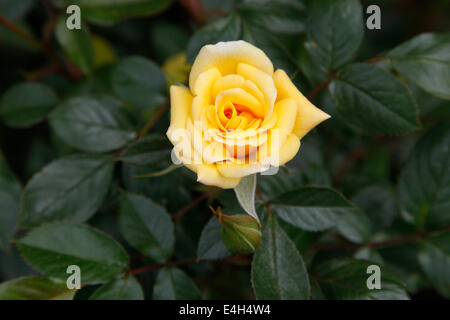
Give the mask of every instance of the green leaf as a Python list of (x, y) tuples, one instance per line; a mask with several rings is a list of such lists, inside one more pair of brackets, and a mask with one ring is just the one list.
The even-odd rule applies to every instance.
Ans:
[(79, 265), (81, 276), (81, 283), (85, 284), (106, 282), (115, 279), (124, 273), (129, 268), (129, 259), (125, 250), (114, 240), (104, 233), (86, 225), (70, 223), (54, 223), (44, 225), (35, 229), (17, 242), (18, 248), (27, 261), (38, 270), (43, 273), (52, 276), (63, 279), (67, 279), (68, 275), (66, 272), (69, 265)]
[(237, 198), (241, 206), (248, 214), (254, 218), (259, 222), (259, 218), (256, 212), (255, 207), (255, 199), (256, 181), (257, 179), (255, 174), (248, 176), (242, 178), (239, 183), (234, 189)]
[(171, 218), (163, 207), (155, 203), (151, 199), (135, 194), (125, 193), (120, 206), (119, 225), (122, 233), (127, 241), (135, 248), (147, 256), (158, 262), (162, 263), (168, 261), (172, 255), (175, 243), (174, 228)]
[(336, 70), (353, 60), (360, 45), (363, 39), (364, 31), (364, 25), (362, 15), (362, 6), (358, 0), (315, 0), (312, 6), (307, 25), (307, 32), (308, 40), (306, 47), (309, 56), (313, 62), (313, 64), (326, 73)]
[(155, 284), (153, 290), (153, 300), (197, 300), (201, 299), (200, 293), (196, 285), (192, 279), (187, 276), (184, 272), (179, 269), (175, 268), (167, 268), (167, 267), (160, 270), (156, 279)]
[(4, 157), (0, 152), (0, 249), (6, 249), (9, 247), (9, 243), (15, 232), (19, 208), (19, 204), (21, 191), (21, 187), (19, 183), (10, 171)]
[(6, 125), (19, 128), (28, 127), (41, 121), (53, 108), (57, 102), (57, 98), (51, 89), (44, 85), (37, 83), (21, 83), (12, 87), (5, 92), (0, 102), (0, 116)]
[(437, 233), (425, 239), (421, 244), (418, 255), (418, 259), (422, 269), (435, 288), (445, 297), (450, 298), (450, 231)]
[(0, 300), (72, 300), (77, 290), (68, 289), (65, 281), (45, 277), (31, 276), (29, 277), (23, 277), (7, 281), (0, 284)]
[[(78, 67), (86, 74), (89, 74), (92, 69), (94, 60), (94, 53), (92, 39), (86, 25), (82, 25), (80, 29), (75, 29), (71, 30), (67, 28), (66, 22), (67, 16), (61, 16), (58, 20), (55, 26), (55, 36), (66, 56)], [(84, 17), (84, 12), (82, 11)]]
[(418, 116), (415, 103), (407, 88), (388, 72), (371, 64), (356, 63), (349, 66), (339, 72), (334, 80), (330, 83), (329, 87), (330, 91), (336, 102), (339, 111), (348, 123), (357, 127), (371, 134), (400, 134), (409, 132), (419, 128)]
[(164, 74), (155, 63), (143, 57), (137, 56), (131, 56), (122, 59), (118, 62), (111, 73), (110, 80), (112, 88), (115, 94), (123, 100), (138, 108), (151, 108), (160, 106), (164, 104), (166, 100), (167, 83)]
[(172, 2), (172, 0), (132, 0), (116, 0), (112, 1), (98, 0), (52, 0), (59, 8), (66, 8), (70, 5), (78, 5), (81, 10), (82, 18), (94, 23), (101, 25), (109, 25), (131, 18), (145, 16), (157, 13), (168, 7)]
[(353, 209), (352, 205), (338, 193), (331, 189), (319, 187), (304, 187), (284, 193), (276, 198), (272, 202), (272, 208), (278, 215), (283, 220), (299, 228), (310, 231), (318, 231), (325, 230), (334, 226), (338, 221), (341, 214), (345, 214)]
[(215, 44), (220, 41), (227, 41), (238, 40), (241, 32), (240, 20), (237, 15), (231, 14), (226, 17), (215, 20), (214, 22), (203, 27), (196, 32), (190, 39), (187, 46), (187, 58), (189, 63), (192, 63), (202, 47), (208, 44)]
[(102, 286), (98, 289), (90, 296), (89, 300), (144, 300), (144, 294), (141, 286), (137, 280), (132, 276), (128, 276), (128, 277), (115, 280), (106, 284)]
[(198, 259), (223, 259), (228, 257), (233, 254), (226, 248), (221, 238), (221, 225), (216, 217), (211, 217), (210, 219), (203, 229), (200, 238), (198, 245), (197, 254)]
[(170, 163), (170, 156), (172, 148), (171, 144), (166, 137), (159, 135), (154, 134), (145, 136), (136, 141), (131, 144), (123, 151), (118, 159), (126, 163), (137, 165), (154, 165), (159, 163), (163, 161), (164, 162)]
[(442, 124), (429, 132), (418, 142), (409, 160), (400, 177), (398, 187), (401, 213), (404, 219), (420, 228), (426, 227), (430, 229), (446, 225), (450, 223), (450, 202), (448, 201), (450, 194), (450, 127), (446, 124)]
[(105, 152), (114, 150), (120, 148), (137, 135), (131, 119), (124, 106), (114, 99), (107, 96), (82, 96), (70, 99), (65, 102), (50, 115), (50, 123), (52, 128), (61, 139), (69, 145), (81, 150), (91, 152)]
[(68, 220), (78, 222), (86, 221), (97, 211), (106, 195), (112, 179), (113, 163), (109, 157), (105, 156), (83, 155), (77, 154), (58, 159), (45, 166), (41, 171), (34, 175), (25, 187), (22, 197), (19, 218), (19, 226), (23, 228), (36, 226), (46, 222), (61, 220)]
[(239, 12), (247, 22), (257, 25), (273, 32), (288, 33), (299, 33), (304, 31), (306, 22), (306, 11), (305, 6), (301, 1), (271, 0), (244, 0), (239, 8)]
[(435, 33), (427, 33), (418, 36), (402, 44), (395, 48), (387, 54), (391, 61), (392, 67), (414, 84), (433, 95), (449, 100), (450, 98), (450, 33), (437, 34)]
[(255, 253), (252, 264), (251, 275), (252, 282), (256, 298), (262, 300), (276, 300), (309, 299), (310, 287), (307, 272), (302, 258), (298, 252), (295, 246), (278, 224), (275, 217), (269, 216), (267, 223), (264, 225), (262, 239), (259, 247)]
[(353, 210), (349, 210), (344, 214), (340, 218), (336, 226), (337, 230), (343, 237), (352, 242), (359, 243), (363, 243), (371, 239), (372, 233), (370, 221), (366, 214), (359, 210), (355, 209)]
[(367, 286), (367, 280), (372, 273), (367, 273), (367, 268), (375, 263), (369, 261), (348, 259), (338, 259), (325, 262), (314, 268), (312, 277), (316, 278), (322, 290), (329, 299), (339, 300), (344, 299), (384, 300), (402, 300), (409, 299), (408, 295), (405, 290), (404, 284), (394, 275), (384, 267), (380, 266), (381, 289), (374, 289), (370, 290)]

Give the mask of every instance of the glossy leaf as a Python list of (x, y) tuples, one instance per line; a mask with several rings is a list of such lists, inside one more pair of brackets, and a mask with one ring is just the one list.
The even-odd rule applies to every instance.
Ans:
[(114, 240), (102, 232), (86, 225), (70, 223), (54, 223), (44, 225), (35, 229), (18, 241), (18, 248), (27, 261), (39, 271), (48, 275), (63, 279), (67, 279), (68, 275), (66, 271), (69, 265), (76, 265), (80, 267), (81, 281), (83, 284), (104, 282), (112, 280), (123, 274), (129, 268), (129, 259), (124, 249)]
[(77, 290), (68, 289), (65, 281), (45, 277), (31, 276), (29, 277), (25, 277), (14, 279), (1, 283), (0, 284), (0, 300), (72, 300)]
[(144, 296), (142, 288), (138, 281), (132, 276), (128, 276), (128, 277), (115, 280), (104, 285), (95, 291), (88, 300), (143, 300)]
[(34, 175), (25, 187), (22, 197), (19, 219), (19, 226), (23, 228), (35, 226), (51, 221), (66, 220), (82, 222), (91, 217), (100, 206), (109, 188), (112, 179), (113, 163), (109, 157), (77, 154), (58, 159), (45, 166), (41, 171)]
[(192, 279), (187, 276), (184, 272), (177, 268), (166, 268), (161, 269), (158, 273), (153, 290), (153, 300), (197, 300), (201, 299), (200, 293), (196, 285)]
[(172, 147), (171, 143), (165, 137), (158, 135), (149, 135), (141, 138), (135, 142), (129, 145), (121, 154), (119, 160), (130, 164), (139, 165), (148, 165), (157, 164), (161, 162), (165, 162), (170, 163), (170, 155)]

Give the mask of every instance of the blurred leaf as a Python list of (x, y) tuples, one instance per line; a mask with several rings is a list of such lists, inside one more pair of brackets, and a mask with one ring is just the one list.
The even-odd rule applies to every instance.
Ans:
[(114, 240), (102, 232), (86, 225), (62, 222), (43, 225), (35, 229), (17, 242), (19, 249), (27, 261), (42, 273), (62, 279), (67, 279), (68, 275), (66, 271), (69, 265), (78, 265), (81, 271), (81, 283), (85, 284), (107, 282), (123, 274), (129, 268), (129, 259), (125, 250)]
[(25, 187), (22, 196), (19, 218), (19, 226), (23, 228), (36, 226), (46, 222), (61, 220), (68, 220), (78, 222), (83, 222), (92, 216), (100, 206), (110, 186), (113, 169), (113, 164), (110, 158), (105, 156), (83, 155), (77, 154), (55, 160), (34, 175)]
[(292, 242), (278, 224), (275, 217), (269, 215), (267, 223), (263, 227), (263, 233), (261, 243), (253, 258), (251, 273), (251, 277), (254, 291), (257, 299), (262, 300), (283, 300), (308, 299), (310, 294), (310, 287), (306, 268), (300, 255)]
[(121, 154), (119, 158), (122, 162), (138, 165), (145, 165), (156, 164), (162, 161), (169, 163), (170, 155), (172, 147), (171, 143), (165, 137), (155, 134), (151, 134), (143, 137), (129, 145)]
[(94, 68), (97, 68), (114, 63), (118, 59), (110, 43), (105, 39), (96, 35), (92, 35), (92, 42), (94, 55), (94, 59), (93, 64)]
[(105, 152), (114, 150), (120, 148), (137, 135), (131, 118), (124, 106), (114, 99), (107, 96), (82, 96), (70, 99), (66, 101), (50, 115), (50, 124), (52, 128), (62, 140), (71, 146), (84, 151), (93, 152)]
[(254, 218), (259, 222), (259, 218), (256, 212), (255, 207), (255, 191), (257, 178), (256, 180), (256, 174), (252, 175), (248, 176), (242, 178), (239, 183), (234, 189), (237, 198), (241, 206), (246, 212), (248, 214)]
[(196, 285), (192, 279), (187, 276), (184, 272), (177, 268), (169, 268), (167, 267), (160, 270), (156, 279), (153, 291), (153, 300), (197, 300), (201, 299), (200, 293)]
[(409, 160), (400, 177), (398, 186), (401, 214), (406, 221), (414, 224), (419, 228), (427, 227), (432, 228), (446, 225), (450, 223), (450, 188), (450, 127), (445, 123), (430, 131), (418, 142)]
[(0, 300), (72, 300), (77, 290), (68, 289), (65, 281), (45, 277), (31, 276), (29, 277), (24, 277), (11, 280), (6, 282), (0, 283)]
[(436, 233), (422, 241), (418, 255), (419, 262), (423, 270), (435, 288), (445, 297), (450, 298), (450, 231), (445, 231), (447, 232)]
[[(66, 21), (66, 16), (61, 16), (58, 20), (55, 26), (55, 35), (58, 42), (69, 59), (86, 74), (89, 74), (92, 69), (94, 60), (94, 52), (92, 38), (88, 30), (86, 25), (84, 25), (79, 29), (75, 29), (71, 30), (67, 28)], [(83, 11), (83, 18), (85, 13)]]
[(165, 262), (169, 260), (173, 252), (175, 242), (174, 231), (174, 227), (170, 217), (164, 208), (158, 205), (148, 198), (135, 194), (125, 193), (120, 206), (119, 225), (122, 233), (127, 241), (135, 248), (147, 256), (160, 263)]
[(402, 44), (395, 48), (387, 54), (391, 61), (393, 67), (411, 82), (415, 84), (431, 94), (445, 99), (450, 100), (450, 33), (437, 34), (435, 33), (427, 33), (418, 36)]
[(2, 0), (0, 3), (0, 14), (10, 20), (15, 21), (22, 19), (27, 13), (37, 0), (23, 0), (19, 1), (15, 0)]
[(352, 242), (358, 243), (362, 243), (366, 242), (371, 239), (372, 234), (371, 225), (369, 219), (365, 213), (356, 209), (352, 209), (354, 210), (349, 210), (342, 215), (337, 223), (336, 229), (343, 237)]
[(359, 1), (355, 0), (315, 0), (312, 6), (307, 25), (308, 42), (305, 44), (309, 57), (313, 62), (314, 66), (327, 74), (340, 68), (353, 60), (364, 36), (364, 25), (362, 15), (362, 7)]
[[(189, 36), (188, 32), (184, 26), (165, 21), (159, 21), (151, 26), (150, 33), (151, 39), (152, 49), (160, 62), (162, 62), (169, 57), (180, 53), (181, 52), (185, 51), (188, 42)], [(172, 41), (168, 41), (169, 38)]]
[(214, 215), (210, 219), (203, 229), (198, 245), (197, 254), (198, 259), (223, 259), (228, 257), (232, 255), (232, 254), (225, 246), (221, 238), (221, 225), (218, 220)]
[(407, 133), (419, 128), (418, 115), (415, 103), (406, 87), (391, 74), (373, 65), (369, 64), (356, 63), (351, 65), (340, 71), (330, 84), (330, 91), (336, 101), (339, 111), (345, 119), (351, 124), (371, 134), (396, 134)]
[(367, 273), (367, 268), (375, 263), (363, 260), (343, 259), (337, 259), (324, 262), (313, 270), (313, 278), (317, 279), (322, 290), (328, 298), (333, 300), (340, 299), (385, 300), (401, 300), (410, 299), (402, 282), (388, 270), (380, 266), (381, 289), (376, 289), (370, 290), (367, 286), (366, 282), (370, 274)]
[(59, 8), (65, 8), (71, 5), (77, 5), (81, 8), (82, 17), (94, 23), (101, 25), (110, 25), (126, 19), (154, 14), (163, 10), (169, 6), (172, 2), (172, 0), (132, 0), (116, 0), (112, 1), (98, 0), (52, 0)]
[(203, 27), (196, 32), (190, 39), (187, 46), (187, 58), (189, 63), (192, 63), (202, 47), (208, 44), (215, 44), (220, 41), (227, 41), (238, 40), (241, 32), (240, 20), (238, 16), (234, 14), (229, 15), (229, 16), (215, 20), (214, 22)]
[(331, 189), (319, 187), (304, 187), (284, 193), (276, 198), (271, 203), (272, 209), (277, 213), (280, 218), (297, 227), (309, 231), (318, 231), (325, 230), (334, 226), (338, 221), (340, 215), (353, 210), (352, 205), (338, 193)]
[(143, 300), (144, 296), (142, 288), (138, 281), (132, 276), (128, 276), (128, 277), (115, 280), (106, 284), (102, 286), (98, 289), (90, 296), (89, 300)]
[(37, 83), (20, 83), (10, 88), (4, 93), (0, 102), (0, 115), (6, 125), (13, 127), (21, 128), (30, 126), (39, 122), (53, 109), (57, 102), (57, 98), (51, 89), (44, 85)]
[(151, 108), (161, 106), (166, 100), (166, 80), (164, 74), (155, 63), (143, 57), (137, 56), (122, 58), (115, 66), (110, 78), (111, 85), (114, 92), (120, 98), (134, 106), (140, 108)]
[(9, 243), (15, 232), (19, 208), (19, 204), (21, 192), (21, 186), (17, 180), (10, 171), (3, 155), (0, 152), (0, 249), (6, 249), (9, 247)]
[(292, 1), (280, 0), (243, 0), (239, 8), (239, 12), (244, 18), (248, 22), (259, 26), (273, 32), (288, 33), (298, 33), (304, 31), (306, 22), (306, 9), (303, 2), (296, 0)]
[(191, 67), (187, 62), (186, 53), (182, 52), (169, 57), (164, 63), (162, 67), (163, 70), (166, 74), (168, 78), (169, 84), (178, 84), (177, 82), (183, 84), (187, 84), (189, 74)]

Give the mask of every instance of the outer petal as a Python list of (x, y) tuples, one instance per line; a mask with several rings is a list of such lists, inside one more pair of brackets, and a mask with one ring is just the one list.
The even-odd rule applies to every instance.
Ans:
[(283, 165), (294, 158), (296, 154), (297, 154), (300, 147), (300, 141), (298, 137), (294, 134), (290, 134), (287, 138), (279, 152), (279, 166)]
[(189, 85), (192, 90), (199, 75), (203, 72), (213, 67), (217, 67), (222, 75), (235, 74), (237, 64), (241, 62), (249, 64), (265, 72), (270, 75), (273, 75), (273, 66), (270, 60), (263, 51), (247, 42), (241, 40), (237, 41), (221, 42), (214, 45), (207, 45), (202, 48), (196, 58), (192, 67), (189, 79)]
[(218, 80), (221, 76), (221, 74), (217, 68), (211, 68), (201, 73), (197, 78), (197, 79), (194, 84), (191, 88), (192, 92), (195, 96), (201, 96), (205, 98), (205, 99), (209, 99), (210, 95), (211, 89), (217, 79)]
[(186, 129), (186, 123), (188, 116), (190, 116), (192, 101), (192, 96), (189, 90), (179, 86), (172, 85), (170, 88), (171, 112), (170, 118), (170, 125), (167, 134), (168, 138), (173, 142), (171, 137), (174, 130), (182, 129)]
[(212, 165), (198, 164), (196, 170), (197, 168), (197, 174), (198, 176), (196, 180), (206, 185), (217, 186), (226, 189), (233, 188), (239, 183), (240, 179), (238, 178), (227, 178), (221, 175), (217, 169), (216, 165)]
[(316, 107), (298, 90), (284, 71), (279, 69), (273, 75), (278, 94), (278, 99), (291, 98), (295, 99), (298, 105), (299, 109), (297, 113), (295, 126), (293, 131), (297, 136), (300, 139), (321, 122), (329, 118), (329, 115)]

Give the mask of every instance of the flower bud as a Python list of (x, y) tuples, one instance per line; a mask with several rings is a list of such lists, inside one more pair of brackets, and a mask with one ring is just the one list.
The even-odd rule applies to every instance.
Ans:
[(251, 216), (242, 214), (231, 216), (225, 216), (220, 213), (219, 220), (222, 224), (221, 231), (221, 237), (225, 245), (231, 252), (241, 254), (250, 254), (254, 252), (258, 246), (261, 238), (261, 231), (260, 224)]

